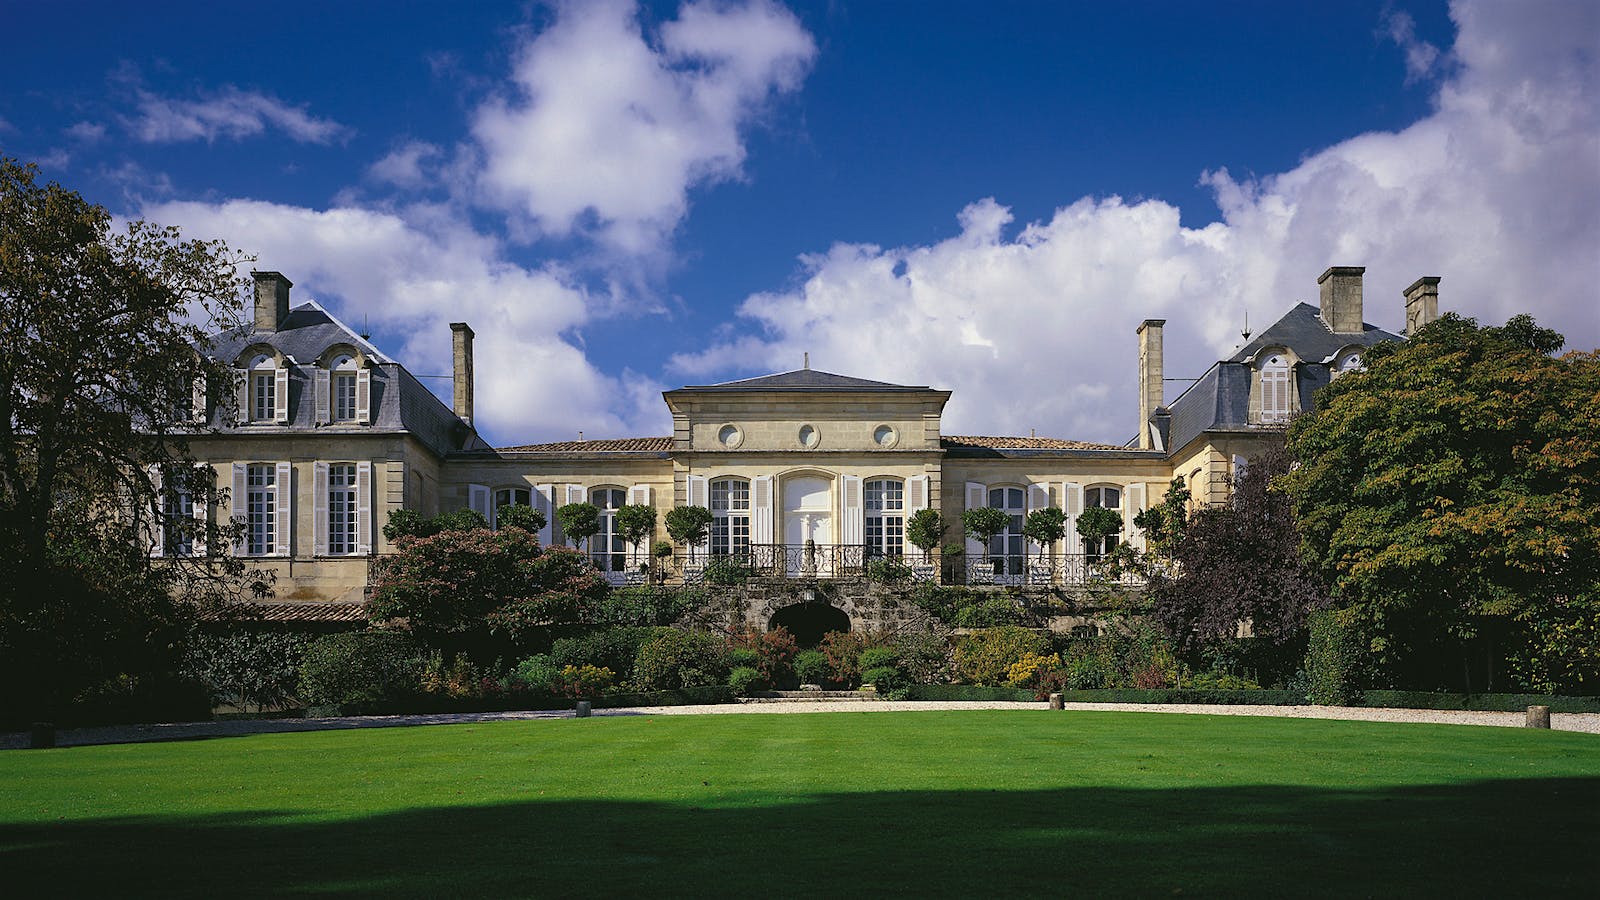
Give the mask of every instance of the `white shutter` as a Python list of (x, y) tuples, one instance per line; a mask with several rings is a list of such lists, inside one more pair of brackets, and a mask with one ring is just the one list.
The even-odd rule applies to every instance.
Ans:
[(192, 497), (192, 514), (196, 525), (192, 545), (192, 554), (197, 557), (207, 556), (207, 532), (210, 521), (209, 494), (215, 479), (215, 473), (208, 464), (200, 463), (195, 466), (195, 482), (191, 485)]
[(291, 533), (294, 514), (294, 494), (292, 480), (292, 465), (288, 462), (279, 462), (276, 466), (274, 493), (276, 528), (274, 554), (283, 557), (288, 557), (292, 554)]
[(1066, 553), (1071, 554), (1082, 554), (1082, 541), (1076, 530), (1077, 519), (1083, 508), (1083, 489), (1081, 483), (1063, 482), (1061, 486), (1063, 509), (1066, 514), (1065, 528), (1066, 532)]
[(552, 546), (553, 530), (555, 518), (553, 499), (554, 494), (553, 485), (549, 484), (535, 484), (532, 500), (535, 508), (545, 515), (545, 524), (538, 533), (538, 540), (542, 547)]
[(371, 370), (364, 368), (359, 368), (356, 373), (356, 420), (363, 424), (370, 424), (372, 420), (371, 409)]
[(358, 555), (371, 555), (373, 542), (372, 513), (373, 469), (371, 461), (358, 462), (356, 469), (356, 551)]
[(651, 502), (651, 489), (649, 485), (634, 485), (628, 489), (628, 504), (649, 506)]
[(313, 523), (314, 533), (313, 548), (314, 555), (319, 557), (328, 555), (329, 464), (325, 462), (319, 461), (314, 463), (313, 499), (314, 509), (314, 519)]
[(841, 514), (842, 518), (839, 531), (839, 540), (843, 545), (865, 545), (864, 523), (863, 479), (859, 476), (845, 474), (841, 479), (842, 496), (841, 501)]
[[(1028, 513), (1051, 507), (1048, 483), (1034, 483), (1029, 485), (1028, 494)], [(1029, 543), (1035, 543), (1039, 548), (1041, 552), (1052, 552), (1052, 547), (1040, 545), (1030, 540)]]
[(245, 555), (248, 546), (247, 475), (247, 464), (235, 462), (232, 466), (231, 524), (239, 528), (238, 539), (234, 546), (234, 555), (239, 556)]
[(706, 476), (698, 475), (688, 475), (687, 480), (687, 493), (688, 501), (687, 505), (694, 506), (708, 507), (708, 484)]
[(153, 489), (151, 543), (148, 555), (155, 557), (164, 556), (165, 539), (164, 504), (164, 478), (160, 465), (152, 464), (146, 467), (148, 479)]
[(468, 508), (483, 515), (490, 527), (494, 527), (495, 519), (492, 501), (492, 493), (489, 487), (477, 484), (468, 484), (469, 501)]
[(237, 414), (236, 419), (239, 424), (247, 423), (251, 420), (250, 397), (250, 379), (248, 370), (236, 369), (233, 373), (235, 381), (235, 397)]
[(906, 479), (905, 507), (907, 519), (915, 513), (929, 506), (929, 476), (923, 475)]
[(750, 542), (754, 545), (768, 545), (774, 543), (774, 510), (773, 493), (774, 479), (770, 476), (758, 476), (752, 479), (751, 489), (752, 493), (751, 511)]
[[(981, 483), (968, 482), (965, 486), (965, 510), (984, 508), (987, 504), (987, 486)], [(981, 543), (966, 533), (964, 522), (959, 524), (965, 537), (966, 553), (969, 559), (980, 557), (986, 554), (988, 549)]]
[(194, 423), (202, 425), (208, 423), (207, 384), (205, 375), (201, 374), (193, 378), (191, 416)]
[(1144, 550), (1146, 546), (1144, 532), (1134, 524), (1134, 518), (1146, 508), (1146, 498), (1147, 494), (1146, 485), (1142, 483), (1129, 485), (1126, 492), (1127, 500), (1125, 504), (1124, 516), (1125, 524), (1124, 532), (1128, 535), (1129, 542), (1138, 550)]
[(274, 371), (275, 378), (274, 399), (275, 404), (274, 415), (274, 421), (280, 424), (286, 424), (289, 419), (289, 371), (287, 366), (281, 366)]
[(580, 485), (572, 484), (565, 485), (565, 504), (569, 504), (582, 503), (586, 500), (584, 488)]
[(316, 365), (313, 369), (314, 417), (314, 425), (328, 425), (331, 421), (331, 373), (326, 369)]

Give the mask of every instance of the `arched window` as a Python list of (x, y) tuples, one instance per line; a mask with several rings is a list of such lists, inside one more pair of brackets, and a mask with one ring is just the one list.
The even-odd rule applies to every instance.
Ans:
[(494, 496), (494, 520), (490, 524), (498, 529), (499, 510), (503, 507), (513, 505), (532, 506), (531, 490), (527, 488), (510, 487), (496, 490)]
[[(1115, 510), (1121, 515), (1121, 506), (1122, 492), (1120, 488), (1112, 486), (1095, 486), (1085, 489), (1085, 508), (1103, 508)], [(1120, 542), (1120, 536), (1113, 534), (1097, 540), (1082, 539), (1084, 552), (1091, 560), (1097, 560), (1112, 551)]]
[(713, 556), (739, 554), (748, 554), (750, 544), (750, 523), (751, 497), (749, 480), (736, 478), (713, 480), (710, 484), (710, 509), (714, 517), (710, 539), (710, 551)]
[(591, 491), (590, 501), (599, 511), (599, 530), (590, 541), (591, 558), (602, 572), (623, 572), (626, 568), (625, 543), (617, 528), (616, 511), (626, 503), (626, 491), (619, 488), (602, 487)]
[(1335, 378), (1344, 373), (1364, 370), (1361, 354), (1356, 350), (1349, 350), (1339, 356), (1336, 362), (1332, 376)]
[(866, 552), (868, 557), (881, 557), (900, 558), (904, 552), (904, 484), (900, 479), (869, 479), (865, 484), (865, 520)]
[(276, 417), (276, 408), (277, 360), (269, 355), (261, 354), (252, 359), (249, 365), (249, 420), (254, 421), (274, 421)]
[(357, 362), (351, 355), (341, 355), (330, 362), (329, 367), (331, 374), (331, 401), (332, 418), (334, 422), (352, 422), (357, 420)]
[(1269, 356), (1262, 365), (1261, 374), (1262, 399), (1261, 408), (1261, 421), (1266, 422), (1284, 422), (1288, 420), (1291, 408), (1290, 371), (1289, 359), (1282, 353)]
[(989, 489), (989, 507), (1006, 511), (1009, 517), (1007, 527), (992, 539), (989, 548), (989, 556), (997, 563), (995, 575), (1021, 575), (1023, 571), (1024, 555), (1024, 538), (1022, 532), (1026, 510), (1024, 489), (1017, 487), (998, 487)]

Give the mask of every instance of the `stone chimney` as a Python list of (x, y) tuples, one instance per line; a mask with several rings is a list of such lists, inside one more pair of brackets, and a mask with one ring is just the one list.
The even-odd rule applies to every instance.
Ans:
[(473, 419), (473, 386), (474, 382), (473, 351), (474, 331), (465, 323), (458, 322), (450, 324), (453, 334), (453, 411), (463, 421), (472, 426)]
[(1150, 449), (1157, 444), (1152, 436), (1150, 421), (1152, 414), (1164, 405), (1163, 358), (1163, 328), (1165, 319), (1148, 319), (1143, 321), (1136, 331), (1139, 339), (1139, 368), (1138, 379), (1139, 401), (1139, 448)]
[(1405, 325), (1404, 334), (1408, 337), (1415, 334), (1416, 330), (1438, 318), (1438, 285), (1442, 278), (1438, 276), (1423, 276), (1403, 291), (1405, 301)]
[(281, 273), (274, 271), (252, 271), (255, 287), (255, 331), (259, 333), (272, 333), (280, 329), (289, 315), (291, 282)]
[(1365, 267), (1335, 267), (1328, 268), (1319, 278), (1321, 314), (1323, 321), (1336, 334), (1359, 334), (1363, 332), (1363, 290), (1362, 279)]

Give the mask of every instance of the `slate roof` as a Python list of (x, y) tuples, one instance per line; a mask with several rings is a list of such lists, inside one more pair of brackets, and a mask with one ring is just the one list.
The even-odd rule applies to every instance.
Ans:
[(635, 438), (605, 439), (556, 442), (505, 447), (498, 449), (503, 452), (548, 452), (571, 453), (620, 452), (666, 452), (672, 448), (672, 437), (639, 437)]
[(1365, 323), (1361, 334), (1333, 332), (1321, 317), (1319, 308), (1302, 301), (1271, 326), (1263, 331), (1230, 358), (1228, 362), (1248, 362), (1264, 348), (1276, 346), (1288, 347), (1304, 362), (1328, 362), (1341, 349), (1349, 345), (1369, 346), (1385, 341), (1400, 341), (1401, 337)]
[[(230, 427), (221, 425), (218, 404), (230, 402), (226, 391), (213, 393), (212, 425), (222, 434), (282, 435), (301, 434), (332, 435), (406, 432), (412, 434), (440, 455), (459, 449), (474, 449), (487, 447), (455, 413), (408, 371), (313, 301), (294, 307), (277, 332), (257, 332), (251, 324), (214, 335), (207, 355), (231, 365), (252, 345), (268, 344), (292, 359), (289, 383), (290, 420), (287, 425), (246, 424)], [(361, 349), (375, 365), (371, 369), (372, 424), (333, 424), (317, 426), (310, 394), (313, 381), (313, 366), (329, 347), (345, 343)]]
[(927, 386), (907, 386), (840, 375), (809, 368), (710, 385), (692, 385), (683, 387), (678, 390), (696, 392), (758, 390), (834, 392), (839, 391), (881, 392), (886, 391), (926, 391), (932, 389)]

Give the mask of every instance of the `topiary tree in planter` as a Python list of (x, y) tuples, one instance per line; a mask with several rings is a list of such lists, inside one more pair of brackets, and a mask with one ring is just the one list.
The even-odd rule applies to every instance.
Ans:
[(1047, 551), (1065, 536), (1065, 513), (1058, 507), (1045, 507), (1029, 513), (1024, 523), (1023, 532), (1024, 536), (1039, 545), (1041, 549)]
[(641, 504), (629, 504), (619, 508), (616, 513), (616, 525), (618, 533), (633, 549), (635, 559), (639, 553), (639, 545), (653, 533), (655, 527), (657, 513), (653, 506)]
[(588, 539), (600, 531), (599, 509), (591, 503), (580, 502), (563, 505), (557, 509), (556, 514), (563, 532), (576, 547), (581, 541), (586, 549)]
[(690, 505), (675, 507), (668, 512), (665, 518), (665, 525), (669, 535), (674, 541), (686, 545), (690, 560), (694, 559), (694, 548), (706, 540), (715, 517), (707, 507)]
[(1123, 527), (1123, 519), (1118, 511), (1103, 507), (1091, 507), (1084, 510), (1077, 519), (1076, 530), (1085, 543), (1088, 555), (1097, 559), (1109, 551), (1104, 542), (1109, 538), (1120, 533)]
[(536, 535), (548, 524), (544, 513), (530, 506), (523, 504), (506, 504), (497, 508), (497, 521), (500, 528), (519, 528)]
[(1010, 515), (1003, 510), (987, 507), (965, 510), (962, 515), (963, 526), (967, 534), (980, 543), (984, 549), (985, 559), (989, 559), (989, 547), (992, 539), (1010, 524)]
[(932, 551), (939, 543), (948, 527), (938, 511), (930, 508), (925, 508), (914, 513), (906, 523), (906, 540), (919, 549), (928, 563), (932, 564)]

